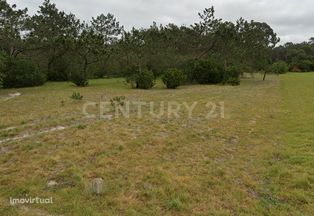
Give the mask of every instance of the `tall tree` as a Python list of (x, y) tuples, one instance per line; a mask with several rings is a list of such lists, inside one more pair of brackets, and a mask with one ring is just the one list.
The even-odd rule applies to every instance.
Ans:
[(249, 22), (242, 19), (237, 21), (237, 28), (240, 39), (242, 53), (242, 57), (252, 69), (250, 70), (265, 70), (264, 80), (266, 76), (266, 66), (271, 63), (271, 53), (273, 49), (280, 40), (280, 39), (270, 26), (268, 24), (254, 21)]
[(21, 10), (16, 8), (15, 4), (11, 6), (4, 0), (0, 0), (0, 50), (4, 51), (7, 55), (11, 57), (15, 57), (19, 54), (24, 50), (24, 37), (23, 32), (25, 29), (25, 23), (28, 16), (27, 13), (27, 8)]
[(100, 57), (104, 55), (106, 52), (105, 48), (104, 50), (104, 45), (105, 41), (103, 36), (99, 34), (96, 34), (92, 29), (87, 26), (85, 28), (80, 35), (76, 43), (76, 49), (80, 57), (82, 58), (83, 62), (83, 73), (86, 74), (87, 72), (88, 66), (92, 64), (100, 61), (101, 59)]
[(129, 32), (124, 31), (123, 34), (120, 45), (121, 49), (122, 47), (121, 53), (125, 53), (124, 54), (128, 68), (129, 67), (135, 64), (136, 65), (140, 67), (144, 63), (142, 62), (143, 54), (143, 49), (145, 45), (145, 42), (143, 32), (134, 28), (131, 28), (133, 29)]
[(33, 45), (35, 49), (39, 50), (41, 54), (47, 56), (47, 65), (48, 75), (53, 72), (53, 66), (56, 61), (64, 56), (71, 47), (73, 43), (78, 37), (80, 32), (81, 24), (79, 20), (72, 14), (67, 14), (63, 11), (59, 11), (55, 4), (49, 2), (49, 0), (45, 0), (41, 6), (39, 7), (39, 11), (29, 20), (28, 25), (28, 29), (29, 33), (28, 38), (29, 43)]
[[(95, 57), (93, 63), (99, 62), (100, 70), (102, 71), (98, 72), (98, 76), (103, 76), (105, 72), (105, 69), (107, 62), (112, 55), (116, 50), (117, 46), (116, 45), (121, 36), (123, 29), (123, 28), (114, 16), (113, 14), (108, 13), (107, 15), (101, 14), (95, 18), (93, 17), (89, 26), (90, 30), (89, 30), (93, 35), (97, 35), (97, 37), (102, 37), (103, 44), (98, 48), (98, 56), (96, 61)], [(101, 41), (95, 41), (97, 43), (96, 44)]]
[(102, 14), (98, 16), (95, 19), (93, 16), (91, 23), (91, 27), (95, 33), (103, 36), (106, 45), (107, 44), (112, 44), (118, 41), (119, 37), (121, 34), (123, 30), (123, 26), (120, 26), (120, 24), (116, 19), (113, 14), (108, 13), (107, 15)]
[(200, 57), (206, 56), (209, 52), (211, 52), (215, 46), (216, 42), (216, 36), (217, 30), (222, 20), (215, 17), (215, 11), (214, 7), (210, 7), (205, 9), (202, 13), (198, 13), (201, 20), (199, 23), (195, 23), (192, 27), (195, 31), (199, 33), (199, 37), (200, 41), (199, 47), (203, 47), (202, 48), (201, 52), (199, 56)]

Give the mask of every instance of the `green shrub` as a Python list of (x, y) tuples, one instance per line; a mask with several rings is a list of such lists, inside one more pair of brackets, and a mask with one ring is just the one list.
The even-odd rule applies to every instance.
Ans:
[(7, 59), (4, 64), (4, 65), (2, 69), (2, 84), (3, 88), (19, 88), (26, 87), (39, 86), (44, 84), (46, 80), (45, 75), (38, 70), (38, 69), (31, 61), (19, 59)]
[(226, 84), (228, 84), (234, 86), (240, 85), (240, 79), (239, 78), (231, 77), (227, 80)]
[(290, 65), (289, 71), (296, 72), (310, 72), (314, 71), (314, 61), (306, 60), (304, 60), (297, 63), (294, 63)]
[(67, 75), (68, 73), (70, 77), (70, 81), (76, 85), (76, 86), (81, 87), (85, 87), (89, 84), (88, 80), (88, 76), (86, 72), (83, 71), (83, 67), (81, 63), (77, 61), (74, 61), (70, 63), (67, 69)]
[(168, 200), (166, 204), (167, 209), (171, 210), (175, 210), (178, 211), (182, 209), (184, 205), (183, 204), (180, 199), (176, 198), (171, 198), (173, 199)]
[(126, 78), (126, 82), (130, 84), (131, 86), (131, 88), (137, 88), (137, 82), (136, 84), (137, 77), (139, 73), (139, 71), (140, 71), (138, 66), (134, 65), (131, 65), (126, 68), (126, 69), (123, 73)]
[(125, 101), (126, 97), (124, 96), (117, 96), (111, 99), (110, 100), (111, 105), (112, 107), (119, 106), (123, 106), (125, 105)]
[(76, 86), (81, 87), (85, 87), (89, 84), (87, 76), (84, 72), (75, 72), (71, 74), (71, 82), (75, 84)]
[(165, 84), (168, 89), (174, 89), (183, 84), (185, 80), (185, 76), (183, 72), (181, 70), (177, 69), (170, 69), (163, 75), (162, 80), (164, 84)]
[(140, 71), (136, 69), (135, 73), (132, 74), (126, 78), (127, 83), (131, 84), (132, 89), (133, 88), (144, 89), (148, 89), (152, 88), (155, 84), (155, 78), (153, 72), (147, 69), (144, 69)]
[(63, 58), (59, 58), (61, 59), (57, 59), (51, 66), (50, 71), (48, 71), (48, 80), (53, 81), (68, 81), (70, 77), (69, 78), (68, 69), (68, 62)]
[(78, 92), (73, 92), (72, 96), (71, 94), (71, 99), (76, 100), (82, 100), (83, 98), (83, 96)]
[(215, 84), (222, 83), (223, 81), (224, 71), (222, 65), (215, 61), (215, 60), (209, 59), (211, 60), (197, 60), (193, 62), (191, 62), (189, 67), (188, 74), (190, 81), (195, 81), (200, 84)]
[(104, 68), (96, 68), (94, 75), (94, 78), (101, 79), (105, 77), (108, 73)]
[(137, 74), (136, 78), (136, 82), (137, 88), (142, 89), (148, 89), (152, 88), (155, 84), (155, 78), (153, 72), (147, 69), (145, 69), (143, 70)]
[(131, 65), (127, 66), (127, 67), (123, 73), (124, 77), (131, 77), (136, 74), (138, 74), (140, 70), (139, 71), (139, 66), (135, 65)]
[(302, 71), (305, 72), (313, 71), (314, 69), (314, 62), (313, 62), (310, 60), (302, 60), (294, 64), (297, 67)]
[(137, 74), (132, 74), (134, 75), (131, 75), (126, 78), (126, 82), (131, 85), (131, 88), (137, 88), (137, 83), (136, 82), (137, 78)]
[(272, 73), (279, 74), (283, 74), (288, 72), (289, 68), (287, 64), (285, 63), (287, 62), (282, 61), (278, 61), (274, 63), (273, 63), (270, 68), (270, 70)]
[(233, 85), (233, 86), (240, 85), (240, 77), (241, 73), (239, 69), (236, 67), (231, 67), (229, 68), (225, 71), (225, 73), (224, 84)]
[(196, 61), (194, 60), (189, 60), (185, 62), (178, 68), (182, 69), (182, 70), (184, 74), (186, 79), (186, 83), (191, 83), (195, 82), (194, 76), (195, 78), (194, 74), (193, 74)]

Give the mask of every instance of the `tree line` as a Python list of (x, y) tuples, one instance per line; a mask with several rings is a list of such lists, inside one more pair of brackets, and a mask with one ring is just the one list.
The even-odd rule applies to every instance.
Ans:
[(277, 47), (273, 50), (273, 61), (283, 61), (287, 63), (290, 71), (299, 72), (305, 72), (314, 71), (314, 37), (311, 37), (308, 42), (297, 43), (297, 44), (291, 42)]
[(289, 43), (284, 46), (276, 47), (280, 39), (267, 23), (245, 20), (241, 18), (234, 22), (225, 21), (215, 17), (214, 7), (207, 8), (199, 14), (199, 22), (189, 25), (183, 25), (179, 26), (175, 24), (159, 25), (154, 23), (148, 28), (132, 29), (127, 31), (112, 14), (101, 14), (87, 22), (79, 20), (75, 15), (58, 9), (56, 5), (47, 0), (43, 2), (35, 15), (30, 16), (27, 9), (18, 9), (16, 5), (10, 5), (4, 0), (0, 0), (0, 79), (3, 87), (7, 88), (39, 85), (47, 81), (72, 81), (79, 86), (87, 86), (89, 78), (100, 78), (112, 76), (126, 77), (128, 82), (135, 88), (149, 88), (154, 85), (153, 80), (160, 77), (173, 88), (187, 82), (210, 83), (239, 84), (239, 77), (243, 72), (270, 71), (274, 62), (283, 60), (291, 69), (306, 70), (313, 70), (313, 39), (310, 43), (296, 44)]

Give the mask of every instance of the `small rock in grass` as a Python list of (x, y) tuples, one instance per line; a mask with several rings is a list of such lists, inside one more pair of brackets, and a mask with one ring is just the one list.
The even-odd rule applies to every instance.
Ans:
[(59, 184), (55, 181), (50, 181), (47, 183), (47, 187), (50, 188), (54, 188)]
[(99, 195), (103, 193), (103, 179), (101, 178), (95, 178), (94, 180), (93, 178), (91, 185), (91, 189), (92, 193)]
[(16, 97), (21, 96), (21, 93), (17, 92), (15, 93), (13, 93), (9, 94), (9, 97)]

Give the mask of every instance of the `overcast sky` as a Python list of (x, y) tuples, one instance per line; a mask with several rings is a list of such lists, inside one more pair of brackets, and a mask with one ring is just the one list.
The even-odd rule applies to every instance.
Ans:
[[(56, 3), (58, 8), (67, 12), (73, 12), (79, 19), (88, 21), (91, 17), (96, 16), (101, 13), (113, 13), (121, 23), (128, 29), (132, 27), (148, 27), (153, 21), (164, 24), (170, 23), (183, 24), (188, 25), (198, 21), (198, 13), (208, 6), (214, 6), (216, 11), (216, 17), (230, 21), (234, 21), (241, 17), (250, 20), (254, 20), (269, 23), (281, 39), (281, 43), (290, 42), (288, 41), (297, 42), (307, 41), (310, 37), (314, 37), (314, 0), (51, 0), (51, 2)], [(18, 7), (27, 7), (31, 14), (36, 12), (43, 0), (7, 0), (11, 4), (17, 4)]]

